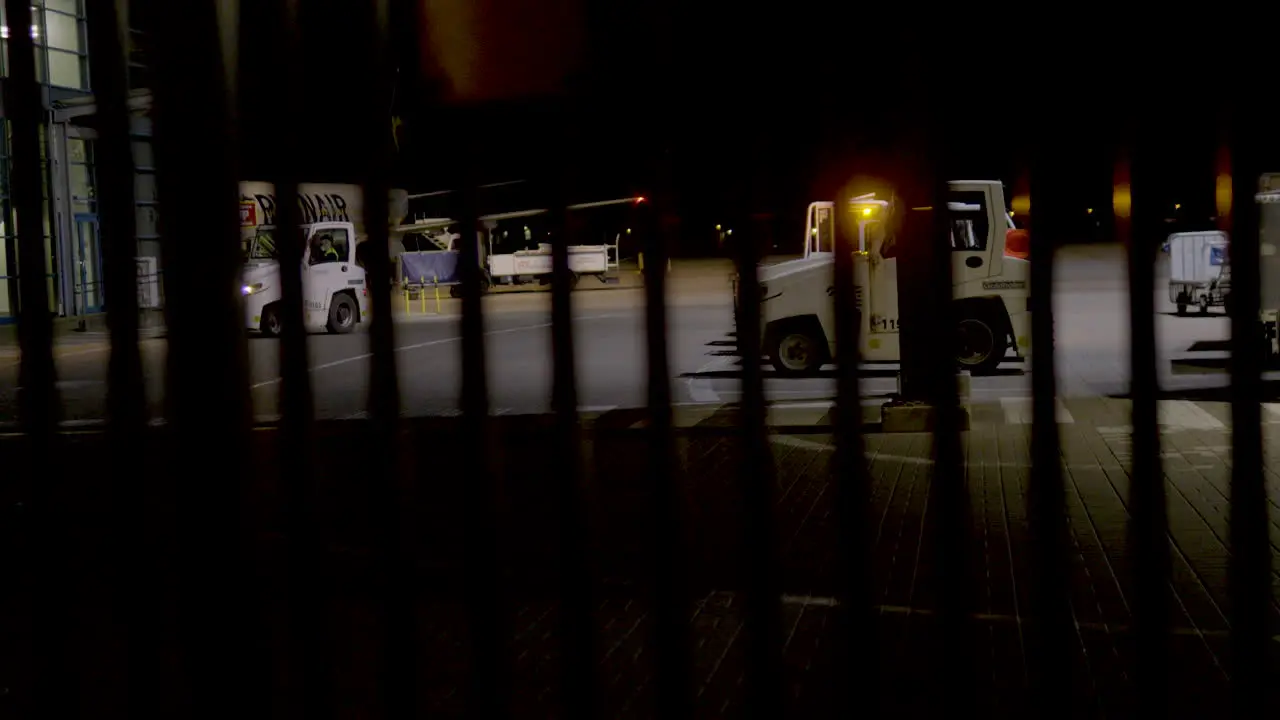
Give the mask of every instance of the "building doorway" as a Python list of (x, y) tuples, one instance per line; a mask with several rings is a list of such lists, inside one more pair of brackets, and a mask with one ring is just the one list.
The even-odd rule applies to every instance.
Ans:
[(101, 270), (102, 264), (98, 218), (97, 214), (76, 214), (74, 218), (75, 232), (73, 249), (74, 259), (76, 309), (79, 315), (101, 312), (104, 306)]

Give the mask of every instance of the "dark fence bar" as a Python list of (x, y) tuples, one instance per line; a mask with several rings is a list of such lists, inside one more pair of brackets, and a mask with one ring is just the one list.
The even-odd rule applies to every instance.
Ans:
[(485, 334), (481, 298), (482, 273), (477, 235), (478, 221), (474, 180), (468, 171), (463, 173), (457, 194), (460, 242), (459, 266), (462, 273), (461, 362), (462, 451), (468, 456), (479, 460), (476, 472), (468, 480), (464, 496), (466, 524), (466, 590), (467, 618), (474, 651), (467, 698), (468, 709), (478, 717), (505, 717), (510, 714), (511, 679), (507, 645), (509, 635), (506, 609), (501, 599), (498, 562), (498, 531), (495, 514), (495, 476), (489, 457), (488, 419), (489, 401), (486, 368)]
[[(9, 459), (18, 474), (6, 508), (5, 547), (18, 553), (11, 558), (17, 593), (10, 607), (30, 612), (30, 624), (10, 617), (6, 633), (20, 644), (30, 660), (8, 669), (20, 680), (32, 679), (30, 686), (18, 688), (17, 707), (31, 716), (59, 717), (76, 711), (81, 690), (70, 653), (74, 636), (65, 620), (75, 607), (73, 585), (61, 567), (73, 559), (73, 540), (67, 535), (75, 529), (63, 517), (67, 506), (56, 427), (60, 412), (52, 347), (53, 331), (45, 280), (48, 255), (44, 250), (41, 221), (43, 176), (41, 164), (42, 107), (32, 37), (19, 30), (10, 36), (4, 109), (11, 127), (12, 167), (12, 196), (17, 218), (17, 269), (10, 265), (9, 274), (18, 276), (18, 331), (21, 354), (19, 369), (19, 418), (29, 440), (21, 457)], [(6, 0), (5, 9), (10, 27), (25, 28), (32, 26), (32, 10), (27, 0)], [(76, 678), (64, 685), (59, 678)]]
[[(45, 277), (48, 260), (42, 236), (42, 188), (44, 184), (40, 154), (42, 129), (41, 90), (37, 83), (33, 41), (27, 32), (14, 32), (9, 40), (9, 77), (6, 81), (5, 110), (12, 128), (13, 182), (12, 194), (19, 219), (28, 218), (26, 223), (18, 226), (19, 329), (22, 352), (20, 371), (20, 413), (23, 424), (41, 449), (48, 449), (49, 436), (57, 422), (60, 412), (52, 350), (53, 332)], [(5, 0), (8, 22), (18, 28), (30, 27), (33, 23), (31, 8), (26, 1)]]
[(281, 523), (287, 539), (286, 553), (289, 620), (287, 662), (290, 675), (292, 706), (301, 717), (320, 717), (332, 701), (329, 650), (323, 642), (327, 632), (323, 610), (322, 541), (316, 523), (314, 496), (315, 463), (309, 450), (314, 439), (314, 408), (304, 316), (302, 269), (305, 245), (300, 226), (302, 219), (298, 202), (299, 170), (306, 156), (297, 136), (296, 119), (303, 115), (304, 103), (299, 90), (303, 76), (299, 61), (302, 49), (298, 0), (274, 0), (273, 25), (263, 30), (271, 50), (265, 75), (274, 79), (274, 124), (270, 131), (274, 150), (271, 175), (277, 202), (275, 245), (279, 253), (281, 286), (279, 359), (281, 380), (278, 399), (280, 411), (279, 454), (288, 461), (281, 464), (281, 485), (287, 498), (282, 508)]
[(99, 119), (96, 159), (99, 184), (99, 212), (106, 281), (103, 285), (111, 344), (107, 389), (108, 476), (117, 480), (98, 492), (102, 507), (111, 508), (111, 520), (93, 527), (92, 534), (105, 539), (105, 571), (112, 574), (113, 591), (110, 603), (123, 625), (118, 646), (126, 659), (117, 672), (122, 676), (123, 713), (140, 718), (174, 708), (172, 685), (159, 680), (164, 676), (160, 658), (163, 585), (159, 580), (155, 554), (147, 530), (156, 519), (149, 514), (148, 482), (136, 469), (145, 451), (146, 401), (139, 338), (133, 160), (127, 101), (128, 93), (123, 38), (128, 29), (118, 3), (108, 0), (88, 0), (85, 11), (95, 19), (87, 27), (91, 67)]
[(1125, 156), (1117, 161), (1112, 195), (1116, 236), (1128, 249), (1131, 348), (1130, 393), (1132, 408), (1132, 468), (1130, 476), (1129, 510), (1130, 560), (1134, 583), (1133, 615), (1136, 650), (1135, 687), (1139, 711), (1146, 717), (1163, 717), (1167, 712), (1169, 598), (1168, 583), (1170, 566), (1166, 498), (1161, 462), (1157, 407), (1158, 384), (1155, 330), (1154, 269), (1159, 213), (1142, 181), (1150, 177), (1141, 148), (1131, 160)]
[(746, 682), (751, 709), (761, 717), (780, 717), (782, 712), (782, 694), (778, 680), (781, 676), (781, 629), (780, 598), (775, 565), (775, 544), (772, 521), (775, 482), (774, 465), (766, 430), (767, 413), (761, 368), (761, 297), (758, 270), (763, 224), (759, 218), (751, 216), (745, 237), (737, 243), (738, 291), (737, 334), (739, 353), (742, 359), (741, 455), (738, 459), (741, 470), (741, 488), (745, 510), (742, 561), (746, 615), (747, 659)]
[[(962, 446), (955, 362), (947, 353), (929, 352), (920, 365), (928, 370), (927, 398), (935, 411), (933, 446), (934, 470), (931, 481), (930, 509), (934, 519), (934, 540), (939, 598), (939, 651), (935, 657), (935, 713), (952, 712), (965, 714), (974, 708), (974, 675), (971, 662), (974, 634), (972, 630), (973, 593), (969, 557), (970, 500)], [(953, 299), (950, 199), (949, 180), (954, 179), (951, 142), (956, 140), (935, 124), (926, 148), (933, 160), (926, 177), (934, 211), (927, 214), (928, 242), (922, 244), (926, 294), (932, 312), (915, 316), (924, 332), (919, 337), (949, 337), (946, 320), (952, 317)]]
[(247, 468), (250, 415), (244, 322), (240, 306), (238, 200), (233, 123), (233, 74), (224, 55), (227, 34), (236, 30), (226, 4), (207, 0), (183, 3), (154, 0), (148, 5), (160, 31), (154, 34), (154, 136), (165, 274), (167, 353), (165, 398), (168, 441), (160, 449), (161, 477), (176, 499), (172, 567), (176, 583), (178, 636), (187, 683), (187, 715), (220, 719), (265, 706), (270, 696), (271, 656), (257, 593), (253, 527), (248, 512), (257, 502)]
[(658, 188), (654, 194), (652, 215), (639, 225), (644, 233), (644, 254), (650, 261), (644, 268), (647, 360), (649, 479), (653, 487), (652, 536), (655, 550), (653, 573), (655, 606), (656, 680), (656, 710), (660, 717), (677, 719), (693, 717), (691, 642), (688, 619), (689, 596), (686, 559), (687, 537), (684, 515), (683, 474), (676, 459), (673, 429), (671, 386), (667, 339), (666, 274), (668, 251), (674, 229), (667, 221), (670, 205), (669, 169), (663, 161), (658, 170)]
[[(1033, 543), (1032, 553), (1034, 569), (1028, 664), (1033, 713), (1042, 718), (1070, 717), (1073, 705), (1071, 682), (1072, 623), (1066, 554), (1067, 525), (1057, 410), (1057, 384), (1053, 307), (1054, 255), (1061, 237), (1054, 220), (1062, 215), (1054, 195), (1060, 188), (1053, 178), (1066, 159), (1057, 149), (1056, 138), (1040, 135), (1034, 141), (1030, 182), (1031, 206), (1038, 217), (1048, 219), (1032, 228), (1030, 290), (1032, 361), (1036, 365), (1031, 378), (1033, 395), (1032, 464), (1028, 501)], [(1048, 131), (1037, 127), (1037, 133)]]
[(856, 249), (857, 230), (850, 212), (848, 193), (840, 193), (835, 208), (834, 310), (836, 327), (837, 395), (834, 423), (836, 458), (834, 481), (837, 498), (840, 570), (837, 585), (843, 610), (838, 619), (842, 624), (836, 641), (839, 675), (849, 680), (834, 697), (844, 714), (865, 713), (870, 700), (878, 694), (878, 639), (871, 581), (871, 546), (875, 538), (869, 530), (871, 478), (865, 456), (861, 430), (862, 412), (859, 385), (860, 318), (866, 307), (856, 295), (853, 255)]
[(553, 371), (552, 406), (555, 418), (551, 469), (555, 485), (560, 542), (559, 552), (560, 596), (559, 621), (564, 652), (562, 688), (565, 716), (584, 719), (596, 716), (595, 696), (594, 609), (591, 572), (587, 552), (589, 537), (581, 455), (582, 432), (579, 423), (571, 296), (573, 280), (569, 265), (569, 248), (573, 243), (574, 224), (565, 200), (572, 174), (563, 165), (549, 179), (548, 193), (552, 233), (552, 293), (551, 324)]
[(1254, 195), (1259, 189), (1259, 125), (1251, 115), (1261, 110), (1251, 99), (1253, 90), (1238, 87), (1232, 114), (1227, 157), (1231, 192), (1229, 213), (1219, 212), (1228, 216), (1232, 275), (1231, 300), (1231, 345), (1232, 461), (1230, 495), (1230, 558), (1229, 573), (1232, 716), (1243, 718), (1266, 712), (1268, 683), (1274, 685), (1277, 678), (1268, 674), (1269, 665), (1267, 616), (1270, 610), (1273, 582), (1262, 439), (1260, 399), (1264, 397), (1261, 376), (1263, 356), (1258, 344), (1268, 341), (1259, 330), (1259, 313), (1261, 297), (1259, 211)]
[(386, 116), (392, 97), (391, 86), (392, 66), (389, 60), (389, 6), (387, 0), (375, 0), (363, 6), (364, 38), (362, 70), (364, 77), (357, 127), (362, 156), (366, 159), (362, 177), (367, 236), (365, 258), (367, 276), (364, 290), (370, 298), (369, 339), (371, 356), (368, 407), (370, 421), (367, 451), (370, 461), (373, 510), (380, 517), (375, 540), (384, 644), (380, 677), (388, 717), (409, 718), (418, 716), (418, 635), (415, 609), (419, 600), (418, 585), (413, 558), (411, 536), (412, 520), (405, 515), (413, 492), (397, 469), (400, 402), (392, 313), (389, 225), (391, 155), (393, 140)]

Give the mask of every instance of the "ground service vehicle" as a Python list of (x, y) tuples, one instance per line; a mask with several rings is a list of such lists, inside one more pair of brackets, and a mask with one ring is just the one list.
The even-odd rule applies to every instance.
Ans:
[(1176, 233), (1169, 236), (1167, 246), (1170, 259), (1169, 300), (1175, 304), (1179, 315), (1185, 314), (1189, 305), (1198, 307), (1200, 314), (1207, 314), (1211, 306), (1226, 306), (1230, 288), (1230, 269), (1228, 255), (1228, 238), (1225, 232), (1217, 231)]
[(1280, 172), (1261, 175), (1259, 183), (1259, 192), (1255, 197), (1259, 207), (1260, 232), (1259, 243), (1260, 267), (1260, 317), (1261, 343), (1266, 365), (1273, 365), (1280, 356)]
[[(541, 225), (546, 219), (547, 209), (533, 209), (481, 216), (477, 220), (477, 250), (483, 270), (481, 281), (482, 293), (495, 285), (513, 286), (534, 283), (545, 284), (550, 282), (552, 273), (551, 245)], [(451, 286), (451, 295), (458, 297), (460, 290), (457, 265), (458, 255), (456, 221), (446, 218), (420, 220), (396, 229), (408, 246), (409, 238), (419, 238), (434, 249), (407, 250), (400, 256), (401, 280), (408, 283), (431, 282)], [(619, 245), (624, 232), (616, 228), (604, 235), (605, 242), (597, 245), (573, 245), (568, 247), (568, 263), (573, 285), (582, 276), (593, 276), (602, 283), (614, 283), (619, 265)], [(567, 206), (569, 210), (585, 210), (604, 207), (641, 204), (644, 197), (598, 201)]]
[[(367, 319), (369, 310), (364, 267), (359, 258), (360, 243), (365, 239), (361, 189), (355, 185), (325, 185), (303, 184), (298, 187), (304, 246), (302, 276), (305, 327), (309, 331), (350, 332)], [(242, 275), (242, 294), (246, 328), (277, 336), (282, 328), (280, 266), (276, 248), (279, 232), (275, 224), (275, 200), (272, 185), (265, 183), (241, 183), (241, 226), (246, 260)], [(407, 206), (407, 195), (402, 191), (393, 191), (387, 218), (382, 221), (398, 226)]]
[[(975, 373), (990, 373), (1005, 359), (1009, 349), (1024, 356), (1029, 352), (1029, 263), (1023, 251), (1006, 248), (1006, 238), (1019, 232), (1018, 241), (1025, 241), (1025, 233), (1015, 230), (1006, 209), (1002, 184), (996, 181), (950, 181), (947, 211), (951, 228), (954, 294), (954, 333), (943, 341), (952, 347), (959, 367)], [(811, 375), (836, 357), (833, 297), (836, 204), (811, 203), (806, 224), (806, 246), (804, 258), (763, 267), (758, 271), (761, 286), (762, 353), (782, 375)], [(895, 210), (891, 203), (868, 195), (852, 199), (844, 211), (856, 214), (858, 235), (853, 267), (861, 345), (858, 352), (863, 363), (896, 363), (900, 361), (899, 329), (898, 242), (887, 222)]]

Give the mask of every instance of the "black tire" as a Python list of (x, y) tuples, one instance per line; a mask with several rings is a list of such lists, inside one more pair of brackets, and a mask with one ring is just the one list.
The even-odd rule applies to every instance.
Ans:
[(330, 333), (343, 334), (353, 332), (356, 327), (357, 321), (358, 305), (352, 297), (345, 293), (334, 294), (330, 307), (328, 321), (326, 327)]
[(1176, 314), (1179, 316), (1184, 316), (1186, 313), (1187, 307), (1185, 303), (1178, 303), (1176, 307)]
[(279, 304), (269, 304), (263, 310), (260, 322), (260, 330), (263, 335), (269, 337), (276, 337), (280, 335), (283, 327), (283, 323)]
[(964, 308), (955, 326), (955, 356), (958, 367), (963, 370), (967, 370), (973, 375), (986, 375), (994, 373), (1005, 357), (1008, 345), (1007, 323), (996, 315), (981, 308)]
[(782, 327), (770, 333), (766, 354), (778, 374), (793, 377), (802, 377), (815, 375), (826, 362), (826, 343), (820, 332), (804, 325), (797, 324), (787, 327)]

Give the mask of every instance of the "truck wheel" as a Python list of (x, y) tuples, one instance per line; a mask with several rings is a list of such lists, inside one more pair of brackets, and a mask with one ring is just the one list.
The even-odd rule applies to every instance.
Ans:
[(822, 340), (810, 331), (797, 327), (783, 329), (774, 334), (773, 339), (769, 344), (767, 353), (772, 365), (779, 374), (790, 376), (812, 375), (818, 371), (824, 362), (825, 354)]
[(1004, 323), (1000, 322), (990, 314), (976, 309), (969, 309), (959, 320), (956, 326), (956, 361), (960, 368), (968, 371), (973, 375), (983, 375), (993, 373), (1004, 358), (1007, 344)]
[(330, 308), (327, 329), (330, 333), (343, 334), (351, 332), (355, 329), (357, 308), (355, 301), (345, 293), (339, 293), (334, 296)]
[(1178, 303), (1176, 307), (1176, 312), (1178, 316), (1182, 316), (1186, 314), (1187, 307), (1185, 303)]
[(261, 317), (260, 326), (260, 330), (263, 335), (269, 337), (275, 337), (281, 335), (283, 324), (279, 304), (271, 304), (264, 307)]

